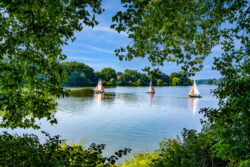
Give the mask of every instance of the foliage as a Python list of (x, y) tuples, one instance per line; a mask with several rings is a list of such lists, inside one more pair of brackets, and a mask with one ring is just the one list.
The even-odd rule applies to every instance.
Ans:
[[(206, 160), (202, 165), (200, 159), (209, 158), (209, 156), (204, 158), (201, 151), (201, 157), (197, 161), (191, 157), (198, 150), (184, 150), (182, 153), (182, 148), (185, 144), (189, 145), (192, 140), (197, 140), (194, 144), (194, 148), (199, 148), (198, 151), (205, 149), (199, 146), (199, 141), (204, 141), (199, 135), (206, 134), (205, 142), (212, 142), (209, 148), (212, 152), (212, 156), (219, 159), (219, 161), (230, 162), (229, 166), (238, 166), (247, 164), (249, 161), (249, 103), (249, 70), (249, 11), (250, 9), (248, 0), (206, 0), (196, 1), (190, 0), (186, 1), (178, 0), (173, 1), (157, 0), (122, 0), (125, 10), (117, 12), (113, 19), (115, 24), (110, 26), (119, 32), (124, 31), (128, 33), (133, 42), (125, 48), (115, 50), (116, 54), (120, 59), (131, 60), (135, 57), (147, 57), (153, 66), (160, 65), (164, 65), (165, 61), (175, 62), (181, 65), (181, 68), (190, 75), (202, 69), (202, 64), (206, 57), (211, 53), (211, 49), (215, 46), (222, 47), (223, 53), (214, 57), (214, 64), (213, 69), (219, 71), (222, 77), (222, 81), (218, 84), (218, 88), (214, 91), (214, 95), (219, 99), (219, 107), (215, 109), (206, 108), (202, 110), (206, 118), (203, 122), (206, 132), (203, 131), (199, 134), (191, 135), (191, 139), (183, 142), (174, 141), (168, 140), (166, 150), (162, 152), (162, 159), (159, 160), (160, 165), (180, 166), (186, 164), (190, 166), (203, 166), (210, 163)], [(169, 77), (173, 79), (177, 76)], [(185, 154), (180, 157), (180, 153)], [(149, 71), (150, 67), (145, 69)], [(179, 159), (183, 157), (186, 159)]]
[(179, 80), (178, 79), (179, 85), (183, 85), (185, 86), (193, 84), (192, 83), (192, 82), (188, 77), (187, 78), (188, 74), (184, 72), (180, 72), (176, 73), (178, 72), (175, 72), (171, 73), (169, 77), (172, 82), (173, 87), (174, 86), (176, 86), (175, 84), (173, 85), (173, 80), (174, 78), (178, 78)]
[(164, 61), (175, 62), (181, 65), (184, 71), (188, 71), (192, 74), (202, 69), (202, 63), (204, 60), (211, 52), (212, 47), (218, 44), (220, 39), (219, 32), (220, 25), (227, 19), (234, 19), (233, 14), (239, 10), (243, 6), (247, 4), (247, 1), (243, 1), (239, 2), (235, 0), (223, 0), (219, 2), (216, 0), (204, 0), (198, 1), (190, 0), (186, 1), (180, 0), (171, 1), (161, 0), (122, 0), (125, 10), (117, 12), (117, 13), (112, 19), (114, 23), (111, 27), (112, 28), (119, 32), (124, 31), (128, 33), (133, 42), (125, 48), (116, 49), (115, 51), (120, 60), (131, 60), (135, 57), (147, 57), (153, 66), (160, 65), (164, 66)]
[[(164, 86), (165, 85), (171, 85), (171, 81), (170, 77), (166, 74), (162, 72), (160, 72), (158, 76), (160, 77), (156, 77), (162, 80)], [(171, 74), (170, 73), (170, 75), (171, 75)]]
[(68, 69), (70, 69), (69, 74), (68, 81), (62, 85), (65, 86), (70, 87), (77, 86), (92, 86), (96, 84), (96, 79), (97, 81), (93, 68), (89, 67), (90, 66), (83, 64), (85, 63), (73, 62), (64, 62), (63, 65), (67, 66)]
[(215, 85), (219, 84), (222, 80), (222, 78), (218, 79), (214, 79), (216, 78), (212, 79), (202, 79), (196, 80), (196, 83), (199, 84), (214, 85)]
[(120, 80), (122, 81), (118, 83), (123, 86), (129, 85), (127, 86), (134, 86), (138, 84), (139, 81), (141, 85), (145, 84), (140, 81), (142, 80), (138, 81), (140, 79), (141, 73), (137, 72), (139, 71), (126, 69), (122, 75), (121, 75), (119, 80)]
[(106, 84), (106, 85), (111, 86), (115, 86), (116, 85), (116, 81), (115, 78), (111, 78), (108, 83), (107, 81)]
[(121, 74), (121, 79), (124, 80), (134, 82), (136, 82), (140, 76), (140, 73), (138, 71), (134, 70), (132, 70), (126, 69), (122, 75)]
[[(75, 62), (64, 62), (62, 63), (67, 69), (66, 73), (68, 74), (68, 81), (64, 83), (63, 84), (64, 87), (83, 86), (94, 86), (98, 83), (98, 79), (102, 79), (104, 87), (105, 86), (117, 86), (115, 85), (124, 86), (147, 86), (149, 85), (150, 77), (144, 73), (141, 73), (136, 70), (131, 70), (127, 69), (123, 72), (125, 73), (119, 72), (115, 75), (115, 70), (111, 68), (105, 68), (103, 69), (99, 72), (94, 72), (93, 68), (90, 67), (83, 63)], [(172, 75), (169, 76), (163, 72), (159, 71), (157, 75), (152, 79), (154, 85), (160, 86), (164, 86), (168, 85), (169, 86), (173, 85), (172, 78), (174, 75), (178, 80), (178, 85), (190, 85), (192, 84), (191, 80), (186, 76), (188, 75), (183, 75), (183, 72), (175, 72), (170, 74)], [(176, 82), (173, 83), (176, 84)]]
[(162, 86), (163, 84), (163, 80), (162, 79), (158, 79), (157, 82), (157, 86)]
[(67, 94), (60, 83), (67, 81), (67, 75), (64, 74), (65, 68), (60, 62), (66, 59), (66, 55), (62, 54), (62, 45), (67, 45), (69, 40), (75, 41), (74, 33), (82, 30), (84, 25), (93, 27), (98, 24), (95, 18), (95, 14), (99, 14), (103, 11), (101, 8), (101, 0), (78, 1), (74, 0), (52, 0), (37, 1), (7, 0), (0, 0), (0, 72), (0, 111), (4, 111), (0, 126), (14, 128), (18, 127), (25, 128), (29, 127), (40, 128), (35, 122), (35, 118), (39, 119), (46, 117), (52, 123), (57, 123), (51, 114), (50, 111), (55, 109), (56, 103), (53, 97), (59, 97)]
[(119, 76), (117, 75), (122, 75), (122, 72), (116, 72), (118, 73), (115, 75)]
[(102, 79), (104, 85), (106, 85), (106, 82), (108, 82), (112, 79), (110, 78), (114, 78), (114, 80), (117, 76), (116, 75), (116, 71), (113, 69), (109, 67), (107, 68), (103, 68), (100, 72), (96, 72), (96, 76), (98, 79)]
[[(208, 108), (201, 110), (207, 118), (207, 121), (203, 121), (203, 123), (211, 128), (211, 134), (218, 141), (213, 147), (214, 152), (216, 156), (225, 159), (229, 159), (232, 165), (236, 164), (242, 161), (248, 160), (249, 156), (249, 147), (250, 149), (249, 140), (249, 129), (250, 125), (249, 123), (250, 93), (249, 86), (250, 86), (249, 53), (244, 53), (244, 50), (237, 50), (232, 46), (229, 45), (224, 47), (226, 50), (224, 56), (216, 59), (215, 66), (214, 68), (221, 72), (223, 76), (222, 82), (218, 84), (218, 88), (213, 92), (219, 100), (219, 109), (212, 109)], [(226, 63), (228, 66), (222, 66), (221, 63)]]
[(122, 167), (148, 167), (152, 162), (152, 161), (156, 160), (159, 156), (159, 154), (157, 153), (137, 153), (133, 155), (133, 158), (126, 161), (121, 165), (119, 166)]
[[(122, 75), (121, 74), (118, 82), (117, 85), (126, 86), (145, 86), (149, 85), (149, 83), (150, 79), (152, 78), (143, 73), (141, 73), (135, 70), (132, 70), (126, 69)], [(155, 77), (151, 80), (153, 81), (153, 85), (163, 86), (167, 85), (171, 86), (170, 85), (176, 86), (172, 84), (172, 78), (171, 78), (166, 74), (160, 71), (154, 76)], [(176, 76), (176, 77), (178, 80), (179, 85), (190, 85), (192, 84), (190, 79), (188, 77), (181, 75), (183, 73), (181, 72), (177, 73), (171, 73), (170, 77), (171, 76)], [(159, 81), (160, 83), (157, 82)], [(179, 75), (176, 75), (177, 74)], [(179, 77), (181, 78), (178, 78)]]
[(230, 164), (231, 166), (240, 164), (249, 160), (249, 147), (250, 149), (249, 132), (250, 123), (249, 118), (250, 98), (250, 92), (249, 88), (250, 84), (250, 72), (249, 49), (249, 7), (246, 8), (246, 1), (240, 1), (238, 13), (234, 13), (234, 18), (230, 19), (229, 21), (235, 22), (236, 25), (231, 28), (221, 30), (221, 35), (223, 38), (220, 43), (224, 52), (220, 57), (215, 58), (214, 65), (214, 69), (220, 72), (223, 77), (217, 88), (214, 92), (215, 96), (219, 99), (219, 107), (216, 109), (208, 109), (201, 110), (208, 119), (202, 122), (211, 128), (210, 133), (213, 138), (217, 141), (213, 146), (213, 150), (216, 157), (223, 159), (230, 160)]
[(51, 137), (48, 133), (43, 132), (48, 138), (44, 144), (41, 144), (38, 139), (38, 137), (32, 134), (20, 136), (8, 134), (9, 133), (5, 132), (0, 135), (0, 166), (59, 166), (78, 166), (95, 167), (99, 166), (101, 167), (106, 166), (110, 166), (115, 163), (117, 159), (130, 152), (132, 150), (125, 148), (124, 150), (120, 150), (113, 155), (109, 157), (103, 157), (102, 152), (106, 146), (103, 144), (100, 145), (92, 144), (86, 150), (84, 145), (77, 144), (69, 145), (65, 143), (65, 141), (59, 139), (59, 136)]
[(164, 167), (162, 166), (169, 167), (178, 166), (178, 167), (201, 166), (206, 167), (213, 166), (217, 167), (224, 166), (229, 162), (216, 158), (214, 158), (210, 149), (212, 146), (213, 142), (209, 137), (205, 131), (201, 132), (203, 133), (198, 133), (194, 130), (190, 130), (184, 129), (182, 133), (183, 141), (177, 138), (178, 139), (164, 139), (160, 144), (160, 149), (158, 150), (160, 154), (159, 158), (153, 162), (152, 166), (159, 167)]
[(172, 85), (175, 86), (179, 86), (180, 84), (180, 79), (176, 77), (175, 76), (172, 80)]

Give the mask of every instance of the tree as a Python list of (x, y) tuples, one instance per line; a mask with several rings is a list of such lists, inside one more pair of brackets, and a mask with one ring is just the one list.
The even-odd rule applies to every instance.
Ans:
[(124, 155), (126, 155), (132, 150), (127, 148), (118, 151), (109, 157), (103, 157), (102, 153), (105, 147), (105, 144), (98, 145), (93, 143), (87, 148), (81, 144), (76, 144), (68, 145), (65, 140), (61, 140), (59, 136), (52, 137), (47, 133), (42, 131), (46, 136), (46, 142), (40, 144), (39, 138), (32, 134), (25, 134), (22, 136), (7, 134), (9, 133), (5, 132), (0, 134), (0, 153), (1, 151), (0, 160), (0, 166), (17, 166), (21, 167), (32, 166), (51, 166), (55, 167), (64, 166), (83, 166), (94, 167), (99, 166), (106, 167), (113, 166), (116, 160), (117, 160)]
[(172, 86), (179, 86), (180, 84), (180, 79), (176, 77), (174, 77), (172, 81)]
[(157, 86), (162, 86), (163, 84), (163, 80), (162, 79), (158, 79), (157, 82)]
[(118, 76), (122, 75), (122, 72), (117, 72), (116, 76), (117, 75)]
[(7, 127), (14, 128), (18, 127), (25, 128), (29, 127), (40, 128), (35, 122), (35, 118), (39, 119), (46, 117), (52, 123), (57, 123), (50, 111), (55, 110), (56, 104), (54, 97), (64, 96), (67, 94), (60, 83), (67, 81), (68, 76), (63, 72), (67, 69), (60, 62), (66, 59), (66, 55), (62, 54), (62, 46), (67, 45), (69, 40), (74, 41), (75, 38), (74, 33), (82, 30), (83, 26), (88, 26), (93, 27), (98, 24), (95, 18), (95, 14), (99, 14), (103, 11), (101, 8), (101, 0), (79, 1), (73, 0), (69, 1), (65, 0), (43, 1), (27, 1), (15, 0), (11, 1), (3, 0), (0, 3), (0, 72), (0, 111), (4, 112), (1, 122), (1, 127)]
[(113, 69), (109, 67), (107, 68), (102, 69), (98, 74), (97, 72), (98, 78), (99, 76), (101, 80), (102, 79), (104, 82), (108, 82), (111, 78), (116, 78), (116, 71)]
[[(115, 51), (120, 60), (131, 60), (135, 57), (147, 57), (153, 66), (159, 65), (163, 65), (164, 61), (175, 62), (186, 72), (193, 76), (195, 72), (202, 70), (202, 64), (206, 57), (210, 54), (213, 47), (218, 45), (222, 48), (224, 53), (214, 58), (214, 69), (219, 71), (223, 77), (221, 82), (214, 93), (219, 100), (219, 109), (202, 109), (208, 121), (204, 121), (207, 131), (212, 139), (213, 144), (212, 149), (215, 156), (224, 160), (230, 161), (230, 165), (249, 164), (249, 125), (249, 80), (249, 18), (249, 5), (247, 0), (206, 0), (196, 1), (190, 0), (186, 1), (178, 0), (173, 1), (157, 0), (143, 0), (139, 1), (135, 0), (123, 0), (125, 10), (118, 12), (113, 18), (114, 23), (111, 27), (119, 32), (123, 31), (129, 34), (129, 38), (133, 41), (125, 48), (116, 49)], [(151, 68), (145, 68), (149, 71)]]
[(146, 74), (141, 74), (140, 78), (141, 82), (141, 86), (145, 86), (149, 84), (149, 79)]
[(166, 74), (161, 72), (160, 71), (159, 78), (163, 81), (163, 85), (170, 85), (171, 83), (170, 77)]
[(141, 79), (138, 79), (136, 82), (137, 87), (138, 86), (141, 86)]
[[(224, 0), (219, 3), (215, 0), (208, 1), (204, 0), (198, 2), (191, 0), (186, 1), (178, 0), (173, 1), (157, 0), (142, 1), (132, 0), (127, 1), (122, 1), (122, 2), (127, 10), (118, 12), (113, 18), (114, 23), (111, 27), (119, 32), (124, 31), (128, 33), (133, 42), (125, 48), (116, 49), (115, 51), (120, 60), (131, 60), (135, 57), (147, 57), (153, 66), (159, 65), (163, 65), (165, 60), (171, 62), (175, 62), (182, 65), (182, 69), (186, 71), (188, 70), (191, 74), (202, 69), (202, 62), (211, 52), (212, 47), (218, 44), (219, 40), (219, 26), (225, 21), (223, 20), (231, 17), (232, 13), (240, 9), (241, 5), (235, 1), (228, 1)], [(242, 6), (246, 5), (247, 1), (243, 1)], [(227, 9), (227, 13), (223, 12)]]
[(140, 73), (138, 71), (134, 70), (132, 70), (126, 69), (122, 75), (121, 74), (121, 79), (124, 80), (128, 81), (127, 82), (131, 81), (132, 82), (136, 82), (139, 78), (140, 80)]
[(116, 80), (113, 78), (112, 78), (108, 81), (110, 82), (105, 83), (109, 86), (115, 86), (116, 84)]
[(176, 78), (174, 77), (179, 78), (180, 78), (180, 77), (179, 73), (175, 72), (172, 72), (169, 77), (172, 82), (173, 78)]
[(69, 75), (67, 82), (64, 84), (62, 85), (65, 86), (92, 86), (96, 84), (96, 77), (93, 68), (92, 68), (87, 65), (83, 63), (75, 62), (64, 62), (63, 65), (64, 65), (71, 70), (68, 75)]

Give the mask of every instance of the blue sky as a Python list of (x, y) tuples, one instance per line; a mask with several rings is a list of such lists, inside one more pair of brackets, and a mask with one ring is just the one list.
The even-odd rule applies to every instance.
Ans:
[[(116, 13), (118, 11), (122, 9), (122, 7), (119, 0), (103, 0), (103, 5), (102, 7), (106, 10), (101, 14), (96, 17), (100, 24), (94, 28), (84, 27), (81, 32), (76, 32), (76, 40), (68, 45), (63, 47), (63, 53), (67, 55), (66, 61), (75, 61), (82, 62), (92, 67), (95, 71), (99, 71), (106, 67), (110, 67), (115, 68), (116, 72), (120, 71), (122, 72), (127, 68), (131, 69), (135, 69), (141, 71), (141, 69), (149, 64), (148, 60), (139, 58), (133, 60), (129, 62), (123, 61), (119, 61), (118, 57), (115, 56), (114, 51), (116, 49), (127, 45), (131, 42), (125, 33), (120, 34), (109, 28), (112, 23), (112, 18)], [(221, 52), (220, 47), (215, 47), (212, 54), (205, 60), (203, 70), (191, 78), (196, 79), (219, 78), (220, 76), (218, 72), (212, 70), (211, 68), (213, 60), (213, 57), (219, 55)], [(168, 63), (166, 62), (164, 66), (159, 68), (167, 74), (174, 72), (180, 71), (180, 67), (173, 63)]]

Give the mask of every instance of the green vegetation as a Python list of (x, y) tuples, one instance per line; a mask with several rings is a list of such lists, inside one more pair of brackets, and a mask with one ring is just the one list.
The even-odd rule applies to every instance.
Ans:
[(51, 166), (55, 167), (68, 166), (75, 166), (98, 167), (112, 166), (118, 158), (130, 152), (130, 149), (121, 150), (117, 152), (113, 155), (109, 157), (103, 157), (101, 154), (105, 147), (104, 143), (100, 145), (91, 144), (89, 148), (85, 148), (85, 146), (80, 144), (75, 144), (69, 145), (65, 143), (65, 141), (59, 139), (59, 136), (51, 137), (48, 133), (43, 132), (48, 138), (44, 144), (40, 143), (37, 136), (33, 135), (24, 135), (22, 136), (12, 135), (5, 132), (0, 135), (0, 153), (1, 151), (0, 160), (0, 166), (18, 166), (22, 167), (33, 166)]
[(152, 166), (157, 167), (168, 166), (166, 167), (177, 166), (182, 167), (187, 166), (185, 167), (194, 166), (225, 166), (230, 162), (227, 160), (223, 160), (215, 157), (214, 158), (212, 153), (211, 148), (213, 145), (214, 141), (210, 140), (209, 136), (205, 133), (204, 132), (198, 133), (194, 130), (189, 130), (185, 129), (182, 133), (183, 142), (179, 139), (164, 139), (160, 144), (160, 149), (158, 150), (160, 154), (159, 158), (152, 163)]
[[(150, 78), (147, 74), (141, 73), (136, 70), (131, 70), (127, 69), (123, 72), (125, 73), (120, 72), (116, 73), (115, 69), (109, 68), (105, 68), (103, 69), (99, 72), (94, 72), (93, 68), (92, 68), (87, 65), (83, 63), (75, 62), (64, 62), (63, 65), (67, 67), (69, 78), (68, 76), (68, 81), (63, 84), (63, 86), (69, 87), (94, 86), (98, 83), (98, 79), (102, 79), (103, 85), (106, 86), (148, 86), (150, 81), (151, 76)], [(153, 79), (153, 84), (159, 86), (177, 86), (190, 85), (192, 84), (192, 80), (187, 77), (183, 72), (176, 73), (176, 72), (170, 74), (172, 75), (169, 76), (159, 71)], [(174, 76), (176, 81), (177, 78), (178, 84), (174, 81), (172, 81)]]
[[(223, 54), (214, 58), (214, 69), (220, 72), (222, 79), (214, 93), (219, 100), (219, 108), (205, 108), (201, 110), (205, 117), (202, 131), (198, 133), (194, 130), (184, 130), (182, 134), (183, 140), (177, 139), (163, 140), (160, 144), (159, 155), (143, 154), (136, 154), (134, 160), (125, 163), (124, 165), (136, 164), (154, 166), (250, 166), (249, 150), (250, 146), (249, 137), (250, 80), (249, 41), (249, 5), (247, 0), (204, 0), (198, 1), (190, 0), (186, 1), (180, 0), (171, 1), (163, 0), (122, 0), (125, 10), (119, 12), (112, 18), (115, 23), (112, 27), (119, 32), (126, 31), (132, 41), (128, 47), (115, 50), (116, 54), (120, 59), (131, 60), (135, 57), (147, 57), (153, 66), (164, 65), (165, 60), (181, 65), (184, 74), (193, 74), (202, 69), (205, 58), (210, 54), (213, 47), (219, 45), (223, 50)], [(0, 5), (0, 110), (3, 114), (0, 126), (14, 128), (39, 128), (34, 120), (45, 117), (52, 123), (57, 123), (50, 111), (56, 109), (55, 97), (67, 95), (62, 86), (69, 79), (67, 71), (73, 68), (72, 79), (76, 84), (93, 84), (91, 68), (75, 63), (66, 65), (60, 62), (66, 59), (66, 55), (62, 55), (62, 45), (66, 45), (69, 40), (75, 41), (74, 32), (82, 30), (83, 26), (94, 26), (98, 23), (95, 19), (95, 14), (99, 14), (103, 11), (101, 7), (101, 0), (78, 1), (74, 0), (35, 1), (3, 0)], [(114, 156), (106, 158), (101, 155), (104, 145), (92, 145), (88, 150), (79, 145), (60, 145), (63, 143), (56, 137), (50, 137), (45, 144), (41, 144), (35, 135), (13, 136), (3, 132), (0, 136), (0, 162), (2, 166), (44, 166), (107, 166), (112, 164), (121, 156), (129, 151), (128, 149), (117, 151)], [(125, 70), (118, 82), (130, 85), (138, 84), (143, 85), (150, 78), (133, 70)], [(175, 85), (191, 83), (183, 74), (178, 73), (168, 76), (163, 74), (153, 83), (163, 85), (171, 82)], [(108, 67), (96, 75), (101, 75), (107, 84), (114, 84), (116, 72)], [(152, 73), (151, 68), (147, 67), (145, 70)]]
[(45, 117), (49, 120), (51, 124), (56, 123), (56, 119), (53, 116), (50, 111), (55, 110), (56, 106), (55, 97), (66, 96), (67, 92), (62, 86), (63, 82), (67, 81), (68, 77), (64, 72), (67, 68), (60, 63), (68, 57), (62, 53), (62, 46), (68, 44), (68, 41), (74, 41), (75, 38), (74, 33), (82, 30), (83, 26), (87, 26), (92, 27), (98, 24), (94, 15), (102, 13), (101, 4), (101, 0), (92, 0), (84, 2), (72, 0), (71, 1), (63, 0), (26, 1), (18, 0), (11, 1), (7, 0), (2, 0), (0, 3), (0, 90), (0, 111), (4, 112), (0, 125), (0, 127), (4, 127), (17, 128), (17, 127), (26, 128), (30, 127), (35, 128), (39, 128), (34, 119), (40, 119)]
[(200, 84), (212, 85), (216, 85), (218, 84), (223, 80), (221, 79), (200, 79), (195, 81), (197, 82), (195, 83)]
[[(0, 5), (0, 106), (1, 120), (0, 127), (13, 128), (40, 128), (35, 121), (36, 119), (47, 118), (51, 124), (57, 122), (53, 115), (52, 111), (56, 109), (56, 105), (55, 98), (67, 95), (67, 91), (63, 87), (62, 83), (67, 81), (68, 77), (67, 73), (73, 66), (77, 72), (70, 76), (73, 81), (79, 79), (78, 72), (80, 72), (80, 78), (90, 78), (94, 75), (90, 71), (87, 66), (81, 68), (78, 63), (65, 65), (61, 62), (68, 57), (62, 53), (62, 46), (67, 45), (69, 41), (75, 41), (75, 32), (83, 30), (83, 26), (93, 27), (98, 24), (95, 18), (95, 14), (101, 14), (103, 10), (101, 7), (101, 0), (91, 0), (85, 1), (69, 0), (45, 0), (41, 1), (5, 0), (1, 0)], [(110, 157), (103, 157), (101, 153), (105, 145), (92, 145), (87, 149), (80, 145), (67, 145), (62, 143), (58, 136), (52, 137), (46, 134), (50, 138), (43, 144), (40, 143), (37, 136), (33, 135), (15, 136), (5, 133), (0, 133), (0, 166), (94, 166), (108, 166), (115, 163), (118, 158), (130, 151), (129, 149), (120, 150)], [(89, 84), (90, 81), (83, 79), (76, 84)]]
[(83, 86), (94, 86), (96, 83), (96, 76), (93, 69), (92, 68), (88, 66), (83, 63), (73, 62), (64, 62), (63, 65), (65, 65), (69, 70), (69, 74), (68, 81), (62, 85), (65, 86), (70, 87)]
[(114, 69), (110, 68), (105, 68), (103, 69), (99, 72), (97, 72), (95, 73), (97, 78), (98, 78), (102, 79), (104, 85), (108, 85), (113, 86), (115, 85), (116, 75), (116, 71)]
[(172, 85), (175, 86), (179, 86), (180, 84), (180, 79), (176, 77), (175, 76), (172, 80)]
[[(155, 0), (143, 1), (130, 0), (128, 1), (122, 1), (126, 10), (118, 12), (112, 19), (116, 24), (110, 26), (119, 32), (123, 31), (129, 33), (129, 38), (133, 41), (126, 48), (122, 48), (115, 50), (117, 56), (122, 60), (131, 60), (135, 57), (147, 57), (153, 66), (159, 65), (163, 65), (165, 60), (181, 64), (183, 70), (192, 74), (202, 69), (202, 64), (206, 57), (211, 53), (211, 49), (215, 46), (220, 46), (223, 51), (222, 55), (217, 55), (214, 59), (213, 69), (219, 71), (222, 77), (217, 88), (213, 93), (219, 99), (219, 107), (215, 109), (211, 108), (204, 108), (200, 112), (204, 113), (205, 119), (202, 120), (203, 128), (201, 132), (197, 133), (193, 130), (184, 130), (182, 136), (184, 141), (173, 139), (164, 140), (160, 143), (159, 158), (148, 166), (239, 166), (250, 166), (249, 153), (249, 121), (250, 87), (249, 40), (249, 3), (245, 0), (225, 0), (219, 1), (215, 0), (187, 1), (178, 0), (172, 1)], [(171, 77), (173, 84), (177, 85), (181, 81), (173, 76)], [(150, 70), (150, 68), (145, 68), (145, 70)]]
[(133, 158), (126, 161), (121, 165), (118, 166), (120, 167), (146, 167), (148, 166), (159, 157), (159, 154), (157, 153), (137, 153), (133, 155)]

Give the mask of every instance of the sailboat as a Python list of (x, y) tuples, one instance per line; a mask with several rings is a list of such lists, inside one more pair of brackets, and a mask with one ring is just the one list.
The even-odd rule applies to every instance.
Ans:
[(148, 91), (145, 93), (155, 93), (155, 90), (152, 84), (152, 80), (151, 79)]
[(104, 93), (104, 88), (102, 84), (102, 82), (103, 81), (99, 80), (97, 85), (95, 89), (95, 93)]
[(195, 79), (194, 82), (192, 89), (190, 91), (188, 96), (190, 97), (197, 98), (201, 98), (199, 91), (196, 84)]

